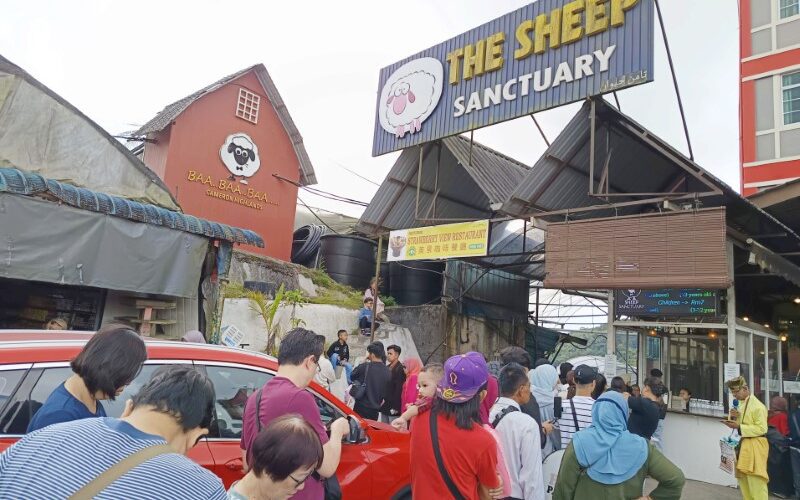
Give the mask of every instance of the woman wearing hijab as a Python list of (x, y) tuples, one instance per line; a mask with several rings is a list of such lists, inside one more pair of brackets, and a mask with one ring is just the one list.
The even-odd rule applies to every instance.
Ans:
[(410, 358), (405, 360), (404, 364), (406, 375), (406, 379), (402, 387), (401, 404), (401, 416), (406, 410), (408, 405), (414, 404), (418, 398), (418, 376), (422, 368), (422, 363), (420, 359), (416, 358)]
[(685, 479), (681, 471), (643, 438), (627, 432), (628, 405), (622, 395), (614, 391), (609, 391), (600, 396), (592, 407), (593, 425), (576, 433), (564, 454), (553, 494), (553, 500), (593, 499), (598, 500), (642, 497), (644, 480), (648, 476), (659, 482), (658, 487), (649, 494), (649, 498), (656, 500), (680, 499)]
[(726, 382), (727, 387), (738, 401), (738, 410), (733, 408), (729, 414), (736, 419), (732, 421), (727, 420), (722, 422), (729, 428), (736, 429), (741, 437), (738, 456), (736, 462), (736, 475), (744, 500), (768, 499), (768, 477), (767, 466), (769, 451), (769, 445), (765, 436), (768, 430), (767, 417), (767, 407), (751, 394), (744, 378), (740, 376)]
[[(537, 366), (528, 373), (531, 384), (531, 391), (539, 406), (541, 419), (542, 422), (551, 422), (555, 420), (554, 407), (554, 398), (558, 395), (559, 376), (555, 367), (549, 364)], [(545, 457), (560, 447), (560, 436), (555, 433), (549, 433), (544, 443), (542, 450), (542, 457)]]

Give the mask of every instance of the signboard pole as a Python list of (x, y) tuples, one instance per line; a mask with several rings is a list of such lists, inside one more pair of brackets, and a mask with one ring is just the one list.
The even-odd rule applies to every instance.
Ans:
[(376, 283), (376, 288), (374, 295), (370, 337), (370, 342), (374, 342), (377, 316), (377, 309), (379, 297), (379, 290), (380, 270), (383, 241), (383, 235), (379, 236), (378, 244), (375, 275)]

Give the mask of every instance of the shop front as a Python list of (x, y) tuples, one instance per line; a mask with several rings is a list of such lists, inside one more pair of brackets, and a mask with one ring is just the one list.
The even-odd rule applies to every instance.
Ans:
[(0, 238), (4, 243), (0, 274), (0, 329), (30, 329), (95, 330), (105, 323), (125, 321), (143, 334), (178, 339), (188, 330), (213, 331), (219, 283), (226, 278), (234, 243), (263, 245), (263, 240), (255, 233), (188, 216), (161, 208), (47, 179), (37, 174), (9, 168), (0, 169)]

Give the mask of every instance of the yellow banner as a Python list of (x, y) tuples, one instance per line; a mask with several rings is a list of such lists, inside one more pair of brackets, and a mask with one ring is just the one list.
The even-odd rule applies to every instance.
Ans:
[(488, 252), (489, 220), (459, 223), (391, 231), (389, 239), (388, 252), (388, 261), (439, 259), (466, 257), (485, 256)]

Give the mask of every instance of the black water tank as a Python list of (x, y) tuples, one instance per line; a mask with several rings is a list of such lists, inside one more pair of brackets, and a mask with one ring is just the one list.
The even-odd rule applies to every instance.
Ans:
[(347, 285), (361, 291), (366, 290), (369, 286), (370, 279), (374, 276), (376, 260), (376, 242), (361, 237), (349, 235), (326, 234), (321, 237), (320, 256), (320, 264), (331, 277), (339, 283)]
[(444, 267), (444, 262), (420, 262), (408, 261), (403, 263), (395, 262), (390, 263), (390, 286), (391, 296), (401, 305), (417, 305), (432, 304), (440, 302)]
[(391, 295), (390, 282), (390, 275), (389, 271), (390, 267), (388, 262), (382, 262), (380, 265), (380, 279), (379, 294), (382, 296), (386, 296)]

